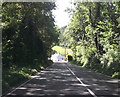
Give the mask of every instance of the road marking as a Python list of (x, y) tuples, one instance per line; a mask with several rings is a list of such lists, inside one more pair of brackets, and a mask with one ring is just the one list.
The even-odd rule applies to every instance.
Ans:
[[(78, 78), (72, 70), (67, 66), (67, 68), (76, 78), (84, 87), (86, 87), (86, 88), (90, 93), (93, 97), (98, 97), (88, 88), (86, 86), (80, 79), (81, 78)], [(6, 95), (4, 96), (10, 95), (22, 86), (23, 86), (27, 83), (33, 79), (37, 77), (37, 74), (38, 75), (42, 72), (38, 72), (36, 75), (36, 76), (32, 76), (31, 79), (28, 80), (16, 88)], [(49, 66), (45, 69), (43, 70), (46, 70)]]
[[(48, 66), (48, 67), (43, 70), (42, 70), (35, 75), (36, 76), (31, 76), (30, 79), (25, 82), (13, 90), (9, 92), (11, 93), (8, 93), (4, 96), (10, 95), (22, 86), (23, 86), (30, 81), (35, 78), (40, 74), (41, 74), (41, 72), (47, 69), (49, 69), (47, 68), (51, 66)], [(53, 63), (53, 65), (54, 65), (54, 64)]]
[(67, 66), (67, 67), (71, 73), (75, 76), (78, 81), (86, 88), (93, 97), (98, 97), (92, 92), (93, 91), (89, 89), (80, 79), (81, 78), (78, 78), (72, 70)]
[(30, 79), (25, 82), (19, 86), (9, 93), (6, 95), (10, 95), (22, 86), (23, 86), (34, 78), (34, 77)]

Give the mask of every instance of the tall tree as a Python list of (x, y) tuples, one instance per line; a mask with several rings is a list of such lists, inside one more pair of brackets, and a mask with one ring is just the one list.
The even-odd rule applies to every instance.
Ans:
[(50, 51), (51, 51), (51, 45), (55, 42), (57, 41), (58, 33), (56, 33), (56, 29), (54, 23), (54, 18), (53, 18), (51, 10), (55, 8), (55, 3), (49, 2), (45, 3), (47, 2), (41, 3), (43, 2), (37, 3), (14, 3), (9, 3), (5, 2), (7, 3), (3, 3), (2, 8), (2, 21), (4, 25), (3, 26), (3, 64), (7, 66), (13, 64), (36, 64), (36, 61), (38, 64), (41, 60), (42, 63), (46, 61)]
[[(76, 3), (76, 7), (73, 13), (73, 15), (70, 23), (67, 27), (64, 34), (66, 40), (67, 38), (68, 42), (74, 52), (75, 58), (77, 54), (79, 60), (76, 61), (80, 61), (83, 65), (83, 66), (95, 68), (107, 71), (107, 70), (111, 71), (111, 74), (115, 74), (114, 73), (119, 71), (118, 69), (120, 62), (119, 60), (120, 56), (119, 51), (120, 51), (119, 47), (120, 45), (119, 41), (120, 37), (120, 28), (119, 30), (120, 24), (120, 12), (119, 14), (120, 8), (120, 2), (111, 2), (107, 3), (93, 2), (87, 3), (89, 2), (86, 2), (82, 3)], [(76, 43), (78, 45), (72, 45)]]

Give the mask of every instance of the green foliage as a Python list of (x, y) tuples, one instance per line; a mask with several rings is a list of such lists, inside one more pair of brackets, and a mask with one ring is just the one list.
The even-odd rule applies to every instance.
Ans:
[(66, 58), (69, 63), (70, 61), (68, 60), (68, 56), (71, 56), (73, 59), (73, 53), (69, 54), (66, 54)]
[(76, 63), (78, 63), (82, 64), (83, 67), (91, 68), (96, 71), (109, 75), (113, 77), (117, 77), (120, 76), (118, 73), (120, 72), (120, 52), (120, 42), (119, 44), (120, 38), (120, 31), (119, 27), (120, 23), (120, 12), (119, 14), (120, 8), (120, 2), (103, 3), (97, 2), (93, 2), (89, 3), (86, 2), (82, 3), (76, 3), (76, 7), (74, 11), (73, 10), (73, 15), (70, 23), (65, 30), (64, 35), (65, 41), (66, 39), (69, 46), (72, 50), (74, 55), (73, 56)]
[(55, 8), (55, 4), (50, 2), (46, 3), (9, 3), (5, 2), (7, 3), (3, 3), (2, 11), (3, 33), (3, 38), (2, 36), (3, 44), (3, 65), (5, 66), (9, 66), (13, 64), (21, 65), (24, 63), (28, 63), (31, 65), (37, 64), (41, 62), (42, 63), (43, 63), (48, 59), (46, 58), (50, 55), (51, 49), (52, 44), (58, 41), (58, 33), (54, 24), (54, 19), (53, 19), (51, 10)]
[[(5, 2), (2, 5), (2, 22), (3, 26), (2, 33), (2, 52), (3, 72), (3, 88), (5, 89), (12, 86), (16, 83), (21, 81), (25, 78), (30, 76), (35, 73), (41, 69), (43, 69), (47, 66), (49, 65), (48, 61), (48, 57), (50, 56), (52, 49), (52, 45), (58, 42), (59, 30), (58, 32), (57, 28), (54, 23), (54, 19), (52, 14), (52, 10), (55, 9), (55, 3), (53, 2)], [(42, 64), (40, 67), (39, 64)], [(46, 64), (46, 65), (43, 66), (43, 64)], [(52, 62), (49, 63), (51, 64)]]
[(27, 65), (29, 66), (23, 66), (25, 67), (21, 66), (12, 65), (10, 68), (3, 68), (3, 77), (2, 75), (3, 79), (2, 85), (3, 89), (2, 88), (3, 93), (8, 89), (11, 87), (15, 86), (19, 84), (30, 77), (32, 75), (33, 75), (38, 72), (42, 69), (43, 69), (47, 66), (43, 65), (35, 65), (34, 67)]
[(116, 72), (111, 76), (117, 78), (117, 76), (120, 80), (120, 72)]
[[(65, 48), (60, 46), (55, 46), (51, 48), (53, 49), (51, 50), (54, 50), (58, 53), (64, 55), (65, 53)], [(66, 48), (66, 54), (72, 50), (67, 48)]]

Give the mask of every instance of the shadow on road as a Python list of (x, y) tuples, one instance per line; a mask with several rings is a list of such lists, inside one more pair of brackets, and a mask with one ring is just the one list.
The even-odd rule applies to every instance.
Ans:
[[(106, 77), (102, 75), (89, 70), (82, 67), (77, 67), (79, 66), (72, 65), (66, 62), (55, 62), (53, 65), (46, 69), (42, 71), (31, 80), (24, 85), (18, 88), (13, 92), (6, 96), (9, 97), (94, 97), (90, 93), (86, 88), (88, 88), (92, 90), (98, 97), (118, 97), (118, 85), (117, 80)], [(84, 85), (77, 80), (76, 78), (70, 71), (67, 67), (71, 68), (71, 69), (75, 74), (84, 84)]]

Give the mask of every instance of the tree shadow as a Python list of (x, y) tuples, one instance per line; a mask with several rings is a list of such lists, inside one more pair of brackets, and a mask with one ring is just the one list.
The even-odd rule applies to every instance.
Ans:
[(105, 97), (107, 96), (110, 97), (108, 96), (112, 97), (116, 96), (119, 97), (120, 94), (118, 93), (120, 93), (119, 88), (120, 90), (119, 85), (119, 81), (118, 79), (114, 79), (108, 76), (106, 76), (104, 75), (90, 70), (79, 66), (80, 67), (73, 65), (69, 65), (71, 64), (67, 65), (70, 66), (68, 67), (72, 69), (71, 70), (75, 73), (78, 78), (80, 78), (80, 79), (84, 84), (88, 84), (88, 86), (85, 86), (90, 89), (98, 96), (104, 96), (102, 97), (106, 96)]
[[(42, 71), (34, 78), (23, 86), (20, 87), (15, 90), (17, 91), (15, 91), (9, 95), (6, 96), (9, 97), (93, 97), (88, 91), (86, 88), (88, 88), (92, 90), (98, 97), (118, 97), (118, 92), (117, 88), (118, 85), (116, 80), (102, 75), (89, 70), (84, 68), (68, 64), (55, 63), (55, 64), (46, 69)], [(84, 85), (77, 80), (75, 76), (73, 76), (71, 72), (67, 69), (67, 66), (72, 69), (72, 70), (76, 75), (76, 76), (80, 78), (80, 79), (84, 84)]]

